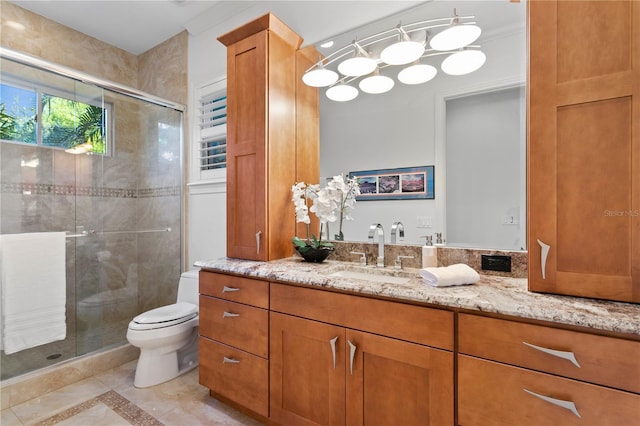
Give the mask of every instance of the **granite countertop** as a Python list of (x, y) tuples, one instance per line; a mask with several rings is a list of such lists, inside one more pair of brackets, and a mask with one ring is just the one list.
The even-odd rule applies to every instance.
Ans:
[[(416, 268), (399, 271), (389, 268), (380, 271), (371, 266), (363, 267), (351, 262), (326, 261), (320, 264), (308, 263), (297, 257), (268, 262), (263, 262), (226, 258), (194, 262), (195, 266), (216, 272), (231, 273), (274, 281), (287, 282), (366, 295), (423, 303), (435, 306), (479, 311), (550, 322), (591, 328), (596, 330), (616, 332), (640, 336), (640, 305), (583, 298), (535, 293), (527, 290), (527, 279), (481, 275), (480, 281), (471, 285), (439, 288), (424, 284)], [(410, 278), (403, 284), (330, 276), (334, 271), (379, 272), (391, 276)]]

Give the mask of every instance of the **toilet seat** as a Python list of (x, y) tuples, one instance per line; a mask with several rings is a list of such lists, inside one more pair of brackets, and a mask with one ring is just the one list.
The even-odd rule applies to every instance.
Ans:
[(182, 302), (174, 304), (168, 305), (153, 309), (136, 316), (129, 324), (129, 329), (134, 330), (149, 330), (168, 327), (188, 321), (194, 318), (198, 315), (198, 307), (190, 303)]

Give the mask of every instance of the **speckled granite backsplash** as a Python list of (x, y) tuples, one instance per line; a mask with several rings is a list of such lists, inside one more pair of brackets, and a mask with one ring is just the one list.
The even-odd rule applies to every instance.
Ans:
[[(437, 248), (437, 258), (438, 266), (446, 266), (458, 263), (465, 263), (482, 274), (518, 278), (527, 278), (527, 251), (512, 251), (481, 249), (458, 248), (445, 246)], [(335, 242), (336, 248), (330, 259), (338, 261), (359, 262), (359, 256), (350, 252), (360, 252), (365, 253), (368, 265), (375, 265), (378, 254), (378, 245), (374, 243), (352, 242)], [(401, 261), (404, 268), (421, 268), (421, 245), (401, 245), (385, 244), (385, 266), (393, 267), (398, 256), (412, 256)], [(482, 254), (511, 256), (511, 272), (506, 272), (483, 270), (481, 266), (481, 258)]]

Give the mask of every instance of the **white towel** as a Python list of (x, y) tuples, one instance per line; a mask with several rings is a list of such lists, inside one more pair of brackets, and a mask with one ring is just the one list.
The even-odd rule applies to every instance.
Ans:
[(424, 268), (420, 270), (420, 274), (422, 277), (424, 282), (432, 286), (441, 287), (470, 284), (476, 283), (480, 278), (477, 272), (466, 264), (456, 264), (445, 267), (434, 267)]
[(8, 234), (0, 236), (0, 276), (1, 280), (0, 309), (0, 343), (6, 354), (10, 354), (46, 343), (66, 339), (66, 293), (65, 232), (46, 233)]

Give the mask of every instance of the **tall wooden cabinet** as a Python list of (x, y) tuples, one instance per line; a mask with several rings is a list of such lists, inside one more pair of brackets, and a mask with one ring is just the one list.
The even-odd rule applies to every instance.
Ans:
[(536, 291), (640, 303), (640, 2), (631, 0), (617, 1), (549, 1), (531, 0), (529, 6), (528, 204), (529, 290)]
[(304, 89), (299, 86), (297, 71), (297, 51), (303, 39), (272, 14), (267, 14), (218, 38), (227, 48), (227, 114), (227, 257), (267, 261), (287, 257), (293, 254), (291, 239), (295, 234), (295, 221), (290, 189), (297, 179), (297, 170), (318, 170), (319, 156), (300, 156), (298, 152), (313, 152), (313, 148), (305, 151), (302, 147), (315, 144), (317, 152), (318, 137), (300, 137), (296, 134), (313, 135), (312, 131), (299, 131), (306, 126), (317, 127), (318, 123), (298, 121), (299, 109), (304, 110), (306, 115), (317, 113), (317, 100), (305, 98), (305, 103), (297, 107), (297, 93)]

